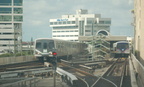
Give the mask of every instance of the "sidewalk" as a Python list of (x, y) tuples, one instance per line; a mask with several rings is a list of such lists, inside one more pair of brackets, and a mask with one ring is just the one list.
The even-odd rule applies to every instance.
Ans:
[[(53, 77), (49, 77), (51, 78), (44, 78), (40, 80), (40, 83), (39, 81), (37, 87), (54, 87), (54, 82)], [(62, 82), (60, 78), (57, 78), (56, 81), (56, 87), (71, 87), (69, 86), (64, 82)]]

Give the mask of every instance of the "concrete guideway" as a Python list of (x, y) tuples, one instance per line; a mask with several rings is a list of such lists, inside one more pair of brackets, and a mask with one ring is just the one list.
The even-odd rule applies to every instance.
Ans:
[(36, 61), (36, 59), (32, 56), (21, 56), (17, 57), (4, 57), (0, 58), (0, 65), (3, 65), (12, 64), (25, 62)]
[[(143, 75), (144, 71), (144, 67), (137, 59), (132, 53), (130, 58), (131, 66), (132, 67), (134, 67), (130, 69), (131, 71), (131, 78), (132, 82), (131, 80), (132, 84), (131, 82), (132, 86), (133, 87), (143, 87), (144, 85), (144, 73)], [(137, 86), (134, 85), (138, 84), (137, 85)], [(135, 81), (135, 79), (136, 79), (136, 80)]]
[(130, 61), (131, 67), (130, 65), (131, 77), (131, 81), (132, 87), (143, 87), (144, 85), (144, 73), (143, 75), (144, 71), (144, 67), (137, 59), (133, 54), (131, 54)]

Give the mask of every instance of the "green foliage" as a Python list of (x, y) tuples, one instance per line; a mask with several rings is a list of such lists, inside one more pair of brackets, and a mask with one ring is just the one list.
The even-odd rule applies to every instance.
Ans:
[(24, 51), (26, 52), (20, 52), (13, 54), (15, 53), (5, 53), (0, 55), (0, 57), (10, 57), (17, 56), (15, 57), (20, 56), (32, 55), (33, 53), (29, 51)]
[(1, 54), (0, 57), (8, 57), (13, 56), (13, 54), (7, 53), (3, 54)]

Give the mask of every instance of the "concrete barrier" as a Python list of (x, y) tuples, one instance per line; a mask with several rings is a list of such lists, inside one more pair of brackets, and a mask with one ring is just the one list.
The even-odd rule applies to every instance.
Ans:
[(139, 87), (143, 87), (144, 85), (144, 67), (137, 59), (132, 53), (131, 55), (131, 59), (133, 64), (134, 70), (135, 68), (136, 76), (135, 74), (137, 81)]
[(136, 75), (135, 77), (136, 73), (133, 66), (132, 61), (133, 60), (129, 59), (129, 66), (131, 79), (131, 86), (134, 87), (138, 87), (136, 79)]
[(0, 65), (4, 65), (18, 63), (27, 62), (31, 61), (35, 61), (36, 59), (32, 56), (20, 56), (18, 57), (4, 57), (0, 58)]

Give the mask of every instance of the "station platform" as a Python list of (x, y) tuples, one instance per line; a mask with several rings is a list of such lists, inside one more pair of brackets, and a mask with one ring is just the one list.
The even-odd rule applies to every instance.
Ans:
[[(44, 78), (39, 81), (37, 87), (54, 87), (54, 82), (53, 77), (48, 77), (50, 78)], [(64, 82), (62, 82), (61, 78), (56, 78), (56, 83), (55, 87), (71, 87), (69, 86)]]

